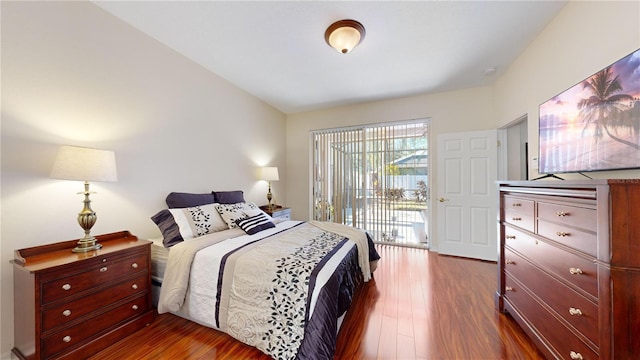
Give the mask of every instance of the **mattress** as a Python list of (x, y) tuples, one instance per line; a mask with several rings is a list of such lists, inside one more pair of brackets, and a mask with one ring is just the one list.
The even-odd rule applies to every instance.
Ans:
[(151, 271), (152, 293), (153, 306), (156, 307), (158, 302), (160, 290), (164, 276), (170, 249), (164, 247), (163, 238), (151, 239), (152, 243), (151, 248)]

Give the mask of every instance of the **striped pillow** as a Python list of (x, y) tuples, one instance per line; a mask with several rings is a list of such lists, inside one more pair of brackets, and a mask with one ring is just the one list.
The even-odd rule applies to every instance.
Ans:
[(249, 216), (245, 218), (239, 219), (235, 221), (238, 226), (239, 227), (248, 234), (251, 235), (270, 228), (274, 228), (276, 226), (267, 215), (261, 212), (255, 215)]

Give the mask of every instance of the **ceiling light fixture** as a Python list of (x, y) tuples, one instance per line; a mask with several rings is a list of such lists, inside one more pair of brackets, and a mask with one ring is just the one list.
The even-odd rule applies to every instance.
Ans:
[(357, 21), (349, 19), (338, 21), (330, 25), (325, 32), (325, 39), (327, 43), (338, 51), (344, 54), (348, 53), (364, 39), (366, 31), (363, 25)]
[(497, 70), (497, 68), (495, 67), (484, 68), (484, 75), (487, 76), (491, 76), (495, 74)]

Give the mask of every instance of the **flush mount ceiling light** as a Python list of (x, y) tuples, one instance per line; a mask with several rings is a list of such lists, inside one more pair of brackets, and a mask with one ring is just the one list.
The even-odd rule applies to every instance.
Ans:
[(365, 28), (360, 22), (348, 19), (338, 21), (330, 25), (325, 32), (325, 39), (327, 43), (338, 51), (344, 54), (348, 53), (364, 39), (365, 35)]
[(491, 76), (495, 74), (497, 70), (497, 68), (495, 67), (489, 67), (484, 69), (484, 75), (487, 76)]

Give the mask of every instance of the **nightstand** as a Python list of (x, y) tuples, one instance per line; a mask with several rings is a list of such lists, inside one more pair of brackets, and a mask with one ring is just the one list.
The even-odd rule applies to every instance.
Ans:
[(124, 231), (95, 237), (103, 248), (85, 253), (75, 253), (71, 250), (76, 246), (77, 240), (62, 242), (18, 250), (11, 262), (14, 266), (14, 311), (16, 318), (14, 323), (15, 345), (12, 352), (21, 359), (71, 359), (86, 358), (151, 323), (155, 317), (155, 310), (152, 306), (150, 280), (150, 241), (142, 240)]
[(260, 209), (262, 210), (273, 218), (279, 220), (291, 220), (291, 208), (287, 207), (277, 206), (273, 206), (271, 211), (270, 212), (267, 205), (264, 206), (261, 206)]

